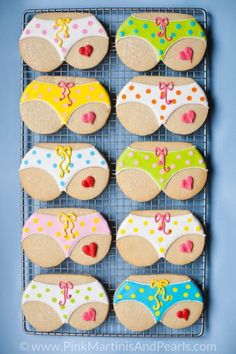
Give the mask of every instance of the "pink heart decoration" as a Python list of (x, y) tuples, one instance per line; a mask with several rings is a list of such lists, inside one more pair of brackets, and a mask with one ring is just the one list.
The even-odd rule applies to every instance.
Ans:
[(83, 122), (93, 124), (96, 118), (96, 114), (93, 112), (89, 112), (87, 113), (82, 115), (81, 119)]
[(192, 190), (193, 188), (194, 178), (191, 176), (187, 176), (186, 178), (182, 180), (182, 187), (185, 189)]
[(194, 122), (196, 118), (196, 112), (192, 110), (190, 110), (186, 112), (181, 116), (181, 120), (185, 123), (190, 124)]
[(180, 244), (179, 248), (180, 252), (187, 253), (191, 253), (193, 248), (193, 242), (190, 240), (189, 240), (184, 243)]
[(192, 62), (193, 54), (193, 49), (189, 47), (186, 47), (184, 50), (180, 51), (179, 56), (181, 60), (186, 60), (184, 61), (190, 60), (188, 61)]
[(88, 321), (95, 321), (96, 319), (96, 312), (94, 308), (90, 308), (88, 311), (83, 313), (83, 320)]

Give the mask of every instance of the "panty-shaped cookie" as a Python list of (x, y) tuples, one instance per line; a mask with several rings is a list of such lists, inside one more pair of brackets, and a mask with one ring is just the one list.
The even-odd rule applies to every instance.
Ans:
[(51, 267), (56, 266), (69, 257), (75, 262), (84, 265), (93, 265), (100, 261), (105, 257), (109, 250), (111, 242), (111, 232), (107, 223), (103, 216), (95, 210), (71, 208), (57, 208), (53, 209), (39, 209), (28, 218), (23, 228), (22, 237), (22, 245), (25, 252), (32, 262), (42, 267)]
[(208, 112), (208, 104), (206, 96), (202, 89), (193, 79), (173, 77), (149, 76), (142, 76), (134, 78), (125, 85), (117, 97), (116, 109), (119, 120), (128, 131), (137, 135), (148, 135), (153, 133), (163, 125), (170, 131), (177, 134), (190, 134), (197, 130), (205, 122)]
[(205, 162), (202, 156), (195, 146), (189, 143), (169, 142), (135, 142), (125, 149), (117, 160), (116, 171), (117, 183), (127, 197), (140, 202), (148, 201), (154, 198), (162, 191), (171, 198), (181, 200), (185, 200), (191, 198), (202, 190), (205, 184), (207, 177), (207, 171)]
[(31, 149), (24, 157), (20, 166), (20, 181), (25, 191), (33, 198), (43, 201), (49, 201), (55, 199), (64, 191), (72, 197), (77, 199), (88, 200), (95, 198), (104, 190), (108, 183), (109, 177), (109, 168), (107, 162), (97, 149), (92, 145), (85, 143), (58, 144), (54, 143), (40, 143)]
[(77, 13), (69, 12), (60, 13), (45, 13), (37, 14), (26, 26), (20, 38), (20, 52), (23, 59), (29, 66), (35, 70), (45, 72), (54, 70), (58, 67), (65, 61), (70, 65), (79, 69), (86, 69), (94, 67), (104, 58), (108, 50), (109, 40), (106, 32), (101, 23), (97, 20), (95, 16), (89, 13)]
[(109, 96), (104, 87), (95, 79), (55, 76), (40, 76), (26, 87), (21, 97), (20, 106), (20, 111), (22, 119), (30, 130), (40, 134), (49, 134), (55, 132), (65, 125), (71, 130), (80, 134), (91, 134), (102, 128), (106, 122), (111, 110), (111, 106)]
[(156, 275), (136, 275), (130, 276), (119, 285), (114, 296), (114, 307), (117, 318), (124, 326), (133, 331), (141, 331), (149, 329), (157, 323), (162, 322), (165, 326), (178, 329), (190, 326), (198, 320), (202, 313), (203, 309), (203, 298), (201, 292), (194, 282), (188, 276), (169, 274), (160, 274)]
[(109, 301), (106, 293), (101, 284), (93, 277), (89, 275), (57, 274), (46, 274), (36, 276), (28, 285), (24, 291), (22, 299), (22, 307), (25, 318), (37, 331), (50, 332), (57, 329), (66, 323), (79, 330), (89, 330), (97, 327), (103, 323), (107, 316), (109, 309)]
[(180, 71), (189, 70), (195, 67), (202, 59), (206, 50), (206, 37), (203, 29), (194, 17), (185, 14), (167, 13), (138, 13), (130, 16), (122, 23), (117, 32), (116, 37), (116, 47), (117, 53), (123, 63), (133, 70), (140, 71), (144, 71), (152, 69), (159, 61), (163, 61), (171, 69)]
[(205, 242), (205, 236), (203, 228), (199, 221), (190, 211), (168, 210), (149, 210), (145, 211), (133, 211), (124, 219), (119, 228), (117, 234), (117, 247), (121, 257), (127, 262), (138, 267), (150, 266), (162, 258), (173, 264), (182, 265), (192, 262), (200, 256), (203, 250)]

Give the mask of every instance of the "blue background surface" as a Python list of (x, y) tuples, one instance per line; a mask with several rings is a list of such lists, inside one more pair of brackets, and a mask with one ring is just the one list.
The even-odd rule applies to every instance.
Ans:
[[(211, 188), (210, 223), (211, 233), (208, 244), (209, 256), (209, 263), (208, 282), (209, 290), (206, 333), (203, 337), (185, 340), (179, 339), (166, 339), (158, 341), (167, 344), (180, 344), (179, 353), (183, 352), (182, 346), (190, 343), (193, 349), (194, 344), (215, 343), (217, 353), (229, 354), (236, 352), (235, 334), (236, 310), (235, 256), (236, 244), (236, 219), (235, 215), (236, 166), (235, 162), (236, 150), (236, 88), (235, 60), (236, 50), (235, 30), (236, 10), (236, 0), (230, 0), (179, 0), (159, 1), (143, 0), (139, 1), (103, 0), (99, 1), (71, 0), (66, 1), (60, 0), (0, 0), (0, 7), (1, 55), (0, 59), (1, 65), (0, 100), (1, 100), (0, 137), (1, 152), (0, 177), (1, 184), (0, 197), (1, 226), (0, 289), (0, 308), (1, 312), (0, 335), (0, 345), (1, 353), (12, 354), (23, 352), (33, 353), (54, 352), (61, 351), (66, 353), (81, 352), (91, 353), (80, 345), (89, 342), (99, 346), (93, 352), (101, 352), (99, 345), (114, 343), (114, 351), (110, 346), (102, 352), (113, 353), (128, 353), (128, 348), (115, 348), (118, 343), (125, 345), (136, 342), (135, 339), (61, 337), (45, 336), (29, 336), (22, 331), (21, 320), (20, 295), (21, 290), (20, 279), (21, 268), (20, 263), (20, 188), (18, 178), (18, 169), (20, 158), (20, 121), (18, 109), (18, 104), (20, 93), (20, 59), (18, 51), (18, 40), (21, 30), (21, 18), (23, 11), (30, 8), (126, 6), (150, 6), (201, 7), (208, 11), (211, 36), (210, 43), (210, 80), (212, 104), (211, 125)], [(62, 344), (60, 348), (52, 348), (34, 347), (33, 344)], [(154, 343), (153, 339), (138, 340), (140, 344), (147, 343)], [(158, 351), (164, 353), (164, 348)], [(148, 353), (147, 347), (143, 352)]]

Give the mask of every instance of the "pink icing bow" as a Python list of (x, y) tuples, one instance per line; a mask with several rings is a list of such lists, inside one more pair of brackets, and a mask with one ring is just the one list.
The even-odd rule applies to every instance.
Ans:
[(159, 213), (158, 212), (155, 216), (155, 221), (156, 223), (160, 222), (160, 226), (159, 224), (158, 230), (163, 231), (163, 233), (167, 235), (171, 233), (171, 230), (166, 230), (166, 223), (169, 223), (170, 221), (170, 214), (167, 212), (163, 214)]
[(62, 95), (60, 98), (59, 97), (60, 101), (64, 100), (66, 97), (68, 100), (69, 101), (68, 106), (72, 106), (73, 103), (70, 97), (70, 88), (74, 87), (75, 85), (73, 82), (69, 82), (67, 83), (63, 81), (61, 81), (57, 83), (58, 87), (62, 88)]
[(169, 20), (166, 16), (166, 18), (157, 17), (156, 20), (156, 25), (161, 27), (161, 32), (158, 32), (157, 35), (159, 37), (164, 37), (167, 41), (171, 41), (172, 39), (172, 37), (167, 37), (166, 32), (166, 28), (169, 24)]
[(159, 160), (158, 164), (160, 165), (164, 165), (163, 166), (165, 172), (169, 172), (170, 171), (170, 167), (166, 167), (165, 165), (166, 161), (165, 162), (166, 158), (166, 157), (168, 153), (168, 151), (166, 147), (161, 148), (157, 147), (156, 146), (155, 153), (158, 158), (159, 156)]
[(167, 97), (168, 90), (171, 91), (174, 89), (174, 83), (172, 82), (167, 83), (163, 82), (160, 82), (159, 85), (159, 89), (162, 90), (160, 96), (161, 99), (165, 99), (166, 104), (171, 104), (172, 100), (168, 100)]
[(60, 281), (59, 285), (60, 289), (63, 289), (64, 291), (64, 300), (59, 301), (59, 305), (62, 306), (64, 306), (65, 305), (67, 300), (71, 298), (72, 296), (73, 295), (69, 294), (68, 295), (69, 289), (73, 289), (73, 283), (69, 282)]

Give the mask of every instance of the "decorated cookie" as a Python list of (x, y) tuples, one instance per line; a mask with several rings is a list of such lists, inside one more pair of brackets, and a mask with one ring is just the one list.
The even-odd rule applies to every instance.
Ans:
[(119, 285), (114, 296), (114, 307), (117, 318), (124, 326), (133, 331), (142, 331), (153, 327), (156, 323), (161, 322), (167, 327), (179, 329), (190, 326), (198, 320), (202, 313), (203, 309), (203, 298), (201, 292), (194, 282), (187, 276), (171, 274), (160, 274), (156, 275), (136, 275), (130, 276)]
[(66, 323), (79, 330), (89, 330), (97, 327), (103, 323), (107, 316), (109, 308), (109, 301), (106, 293), (101, 284), (93, 277), (89, 275), (59, 274), (46, 274), (36, 276), (28, 285), (23, 293), (22, 302), (23, 313), (29, 323), (38, 331), (49, 332), (57, 329)]
[(159, 61), (163, 61), (169, 68), (180, 71), (189, 70), (195, 67), (202, 59), (205, 53), (207, 44), (205, 32), (195, 18), (190, 15), (171, 13), (137, 13), (130, 16), (122, 23), (117, 32), (116, 37), (116, 47), (117, 53), (123, 63), (133, 70), (140, 71), (144, 71), (152, 69)]
[(23, 59), (32, 69), (44, 72), (51, 71), (57, 68), (65, 61), (70, 65), (79, 69), (86, 69), (94, 67), (100, 63), (108, 51), (109, 41), (107, 34), (101, 23), (97, 20), (95, 16), (89, 13), (82, 13), (64, 12), (65, 13), (54, 12), (37, 14), (26, 26), (20, 38), (20, 52)]
[(150, 266), (162, 258), (164, 258), (172, 264), (183, 265), (194, 261), (200, 256), (203, 250), (205, 242), (205, 236), (203, 228), (199, 221), (190, 211), (176, 210), (146, 210), (144, 211), (133, 211), (124, 219), (119, 228), (117, 234), (117, 247), (121, 257), (127, 262), (138, 267)]
[(189, 143), (171, 142), (156, 142), (136, 142), (132, 144), (123, 151), (117, 162), (116, 171), (117, 183), (127, 197), (140, 202), (148, 201), (156, 197), (162, 191), (171, 198), (181, 200), (185, 200), (191, 198), (201, 191), (205, 184), (207, 177), (207, 171), (205, 162), (202, 156), (195, 146)]
[(106, 122), (110, 113), (111, 107), (109, 96), (104, 87), (95, 79), (55, 76), (40, 76), (26, 87), (21, 97), (20, 106), (20, 111), (22, 119), (29, 128), (33, 131), (40, 134), (49, 134), (55, 132), (65, 125), (71, 130), (80, 134), (91, 134), (102, 128)]
[(64, 191), (72, 197), (81, 200), (89, 200), (95, 198), (104, 190), (108, 183), (109, 177), (109, 168), (107, 162), (97, 149), (92, 145), (85, 143), (57, 144), (55, 143), (40, 143), (35, 146), (26, 154), (21, 163), (20, 168), (20, 181), (25, 191), (33, 198), (43, 201), (49, 201), (55, 199)]
[(111, 242), (111, 232), (106, 221), (100, 213), (95, 210), (71, 208), (58, 208), (54, 209), (40, 209), (31, 215), (24, 225), (22, 235), (22, 245), (25, 252), (32, 262), (42, 267), (51, 267), (56, 266), (69, 257), (75, 262), (84, 265), (93, 265), (100, 261), (105, 257), (109, 250)]
[(193, 79), (174, 77), (148, 76), (140, 76), (134, 78), (126, 84), (118, 95), (116, 107), (117, 115), (121, 123), (128, 131), (137, 135), (148, 135), (153, 133), (163, 125), (171, 132), (184, 135), (192, 133), (202, 126), (206, 119), (208, 112), (208, 104), (206, 96), (202, 89)]

